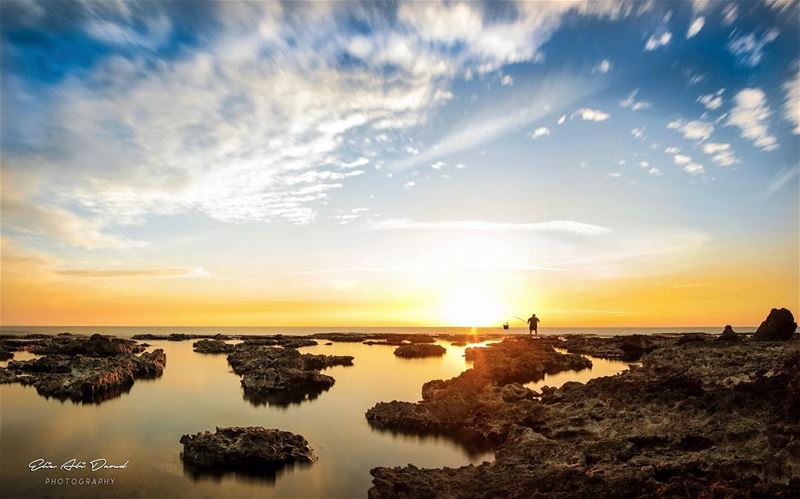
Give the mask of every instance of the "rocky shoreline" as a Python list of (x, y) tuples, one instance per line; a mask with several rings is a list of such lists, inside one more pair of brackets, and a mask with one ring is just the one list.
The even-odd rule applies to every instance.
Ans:
[[(440, 432), (468, 432), (494, 444), (495, 462), (456, 468), (422, 469), (412, 466), (374, 469), (370, 498), (455, 497), (744, 497), (763, 496), (796, 497), (800, 494), (800, 344), (793, 319), (782, 317), (776, 330), (785, 339), (790, 328), (789, 341), (762, 341), (721, 336), (638, 338), (629, 337), (551, 340), (509, 341), (473, 353), (476, 366), (454, 379), (431, 381), (422, 386), (422, 400), (417, 403), (397, 402), (379, 403), (365, 414), (369, 422), (384, 428)], [(614, 358), (641, 356), (641, 365), (616, 376), (593, 379), (586, 384), (568, 382), (559, 389), (544, 388), (539, 395), (517, 383), (533, 374), (519, 366), (550, 362), (551, 369), (561, 369), (566, 360), (554, 355), (553, 346)]]

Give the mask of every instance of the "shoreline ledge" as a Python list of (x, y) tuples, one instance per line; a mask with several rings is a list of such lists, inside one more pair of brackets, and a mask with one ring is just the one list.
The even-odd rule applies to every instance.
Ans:
[(546, 359), (557, 361), (551, 346), (564, 347), (562, 340), (526, 343), (505, 341), (471, 353), (476, 366), (450, 381), (434, 380), (422, 385), (422, 402), (381, 402), (365, 413), (370, 425), (389, 430), (474, 435), (492, 444), (496, 460), (457, 468), (422, 469), (415, 466), (372, 468), (373, 484), (368, 493), (370, 499), (432, 497), (472, 498), (485, 497), (699, 497), (800, 496), (800, 343), (792, 316), (781, 312), (766, 327), (791, 340), (761, 341), (728, 331), (722, 336), (660, 337), (650, 343), (635, 339), (636, 348), (621, 348), (628, 337), (592, 338), (592, 354), (603, 353), (611, 359), (641, 354), (641, 365), (617, 375), (592, 379), (586, 383), (568, 382), (558, 389), (543, 386), (541, 396), (519, 384), (518, 361), (539, 359), (541, 370)]

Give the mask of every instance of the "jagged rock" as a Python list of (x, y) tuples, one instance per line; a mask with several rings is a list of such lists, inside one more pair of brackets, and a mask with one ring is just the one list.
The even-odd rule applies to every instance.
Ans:
[(241, 382), (246, 399), (255, 404), (276, 402), (279, 406), (284, 401), (297, 402), (305, 400), (307, 396), (314, 397), (334, 384), (334, 378), (320, 373), (320, 370), (335, 366), (345, 366), (352, 365), (353, 357), (309, 354), (302, 354), (295, 349), (266, 346), (250, 343), (237, 344), (228, 356), (228, 361), (235, 373), (243, 376)]
[(229, 353), (233, 351), (234, 345), (225, 343), (223, 340), (204, 339), (198, 341), (193, 344), (193, 350), (198, 353), (211, 354)]
[(730, 325), (726, 325), (722, 333), (718, 338), (719, 341), (736, 341), (741, 340), (741, 337), (737, 335)]
[(292, 463), (311, 463), (316, 458), (306, 439), (300, 435), (275, 429), (266, 429), (262, 427), (231, 427), (229, 428), (219, 428), (213, 433), (207, 431), (191, 435), (183, 435), (179, 441), (183, 445), (182, 460), (191, 469), (197, 471), (210, 471), (239, 470), (272, 472), (276, 469)]
[(496, 441), (502, 439), (513, 424), (526, 417), (525, 412), (532, 402), (533, 392), (518, 384), (542, 379), (545, 374), (590, 367), (592, 362), (578, 355), (559, 353), (545, 342), (527, 338), (511, 338), (484, 348), (470, 348), (466, 350), (474, 361), (473, 367), (451, 380), (434, 380), (424, 384), (422, 388), (422, 401), (415, 403), (394, 401), (378, 403), (366, 413), (367, 421), (376, 428), (425, 433), (459, 433), (480, 441)]
[(59, 336), (41, 340), (37, 342), (28, 344), (25, 348), (32, 353), (43, 354), (84, 355), (85, 356), (100, 357), (139, 353), (146, 348), (132, 340), (109, 337), (98, 334), (94, 334), (88, 338), (69, 336)]
[(166, 364), (166, 357), (162, 349), (158, 349), (152, 352), (139, 355), (128, 354), (101, 357), (71, 356), (56, 354), (26, 361), (9, 361), (8, 367), (0, 377), (0, 382), (8, 383), (17, 382), (27, 385), (33, 385), (40, 395), (63, 400), (68, 399), (78, 402), (98, 403), (120, 395), (130, 389), (135, 379), (156, 377), (162, 374)]
[[(413, 466), (372, 469), (373, 484), (368, 497), (450, 497), (454, 498), (503, 497), (796, 497), (800, 491), (800, 345), (794, 342), (780, 344), (770, 343), (700, 341), (678, 346), (673, 338), (672, 343), (645, 354), (641, 365), (619, 375), (594, 379), (585, 384), (570, 382), (557, 389), (543, 389), (541, 400), (529, 399), (505, 401), (501, 387), (499, 397), (492, 397), (493, 389), (473, 383), (456, 393), (466, 399), (460, 407), (449, 380), (426, 383), (426, 400), (417, 404), (392, 402), (396, 410), (381, 414), (392, 426), (399, 421), (391, 415), (405, 410), (408, 425), (426, 428), (433, 422), (449, 422), (452, 429), (478, 429), (494, 436), (495, 462), (458, 468), (420, 469)], [(460, 419), (452, 409), (469, 413)]]
[(767, 317), (761, 324), (753, 337), (754, 340), (761, 341), (782, 341), (790, 339), (797, 329), (797, 325), (791, 312), (788, 309), (782, 308), (780, 309), (772, 309)]
[(401, 345), (394, 350), (394, 355), (403, 358), (416, 358), (440, 356), (446, 354), (446, 349), (439, 345), (424, 343), (413, 343), (415, 344)]
[(14, 357), (14, 353), (10, 351), (7, 350), (1, 346), (0, 347), (0, 361), (3, 361), (11, 359)]

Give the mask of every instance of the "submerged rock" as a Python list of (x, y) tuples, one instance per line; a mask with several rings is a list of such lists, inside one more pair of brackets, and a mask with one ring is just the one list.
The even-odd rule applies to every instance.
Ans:
[(128, 354), (102, 357), (74, 356), (55, 354), (28, 361), (9, 361), (8, 367), (0, 372), (0, 382), (7, 383), (16, 382), (27, 385), (33, 385), (40, 395), (63, 400), (68, 399), (76, 402), (97, 403), (116, 397), (129, 390), (136, 379), (157, 377), (162, 374), (166, 364), (166, 357), (162, 349), (158, 349), (152, 352), (139, 355)]
[(315, 459), (314, 454), (306, 439), (300, 435), (275, 429), (266, 429), (262, 427), (231, 427), (229, 428), (217, 428), (214, 433), (207, 431), (191, 435), (183, 435), (179, 441), (183, 446), (181, 457), (184, 463), (195, 471), (218, 471), (244, 469), (250, 471), (262, 470), (268, 474), (278, 468), (294, 463), (311, 463)]
[(408, 358), (413, 358), (432, 357), (444, 355), (446, 353), (446, 349), (439, 345), (424, 343), (414, 343), (416, 344), (401, 345), (394, 350), (394, 355), (399, 357)]
[(320, 373), (321, 370), (337, 365), (344, 366), (352, 365), (353, 357), (309, 354), (303, 354), (292, 348), (283, 348), (247, 343), (237, 344), (228, 356), (228, 361), (235, 373), (242, 376), (241, 382), (246, 398), (254, 404), (275, 402), (280, 405), (281, 401), (288, 400), (293, 402), (305, 400), (307, 395), (313, 397), (332, 386), (335, 382), (334, 378)]
[(233, 351), (234, 345), (226, 343), (221, 340), (203, 339), (193, 343), (193, 350), (198, 353), (211, 354), (229, 353)]
[(754, 340), (761, 341), (784, 341), (790, 339), (797, 329), (797, 325), (791, 312), (788, 309), (782, 308), (780, 309), (772, 309), (765, 320), (761, 324), (753, 337)]
[[(413, 466), (372, 469), (373, 485), (368, 494), (370, 498), (394, 497), (699, 497), (799, 496), (800, 481), (800, 345), (792, 343), (727, 342), (705, 341), (679, 345), (673, 342), (643, 356), (642, 365), (619, 375), (594, 379), (585, 384), (570, 382), (557, 389), (543, 389), (541, 400), (526, 398), (518, 387), (480, 384), (468, 371), (451, 381), (433, 381), (423, 387), (424, 400), (417, 404), (394, 402), (395, 411), (377, 411), (392, 426), (402, 422), (414, 427), (449, 424), (453, 429), (474, 429), (495, 437), (495, 462), (457, 468), (420, 469)], [(452, 394), (456, 382), (465, 386)], [(401, 411), (407, 418), (396, 418)]]

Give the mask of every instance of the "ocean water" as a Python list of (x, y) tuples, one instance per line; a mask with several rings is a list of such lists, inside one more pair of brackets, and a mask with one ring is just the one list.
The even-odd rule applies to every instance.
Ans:
[[(21, 334), (32, 333), (55, 334), (63, 332), (70, 332), (74, 334), (90, 334), (97, 333), (128, 337), (138, 334), (167, 334), (174, 333), (197, 334), (264, 335), (273, 334), (296, 335), (306, 335), (327, 332), (388, 333), (412, 334), (416, 333), (441, 334), (528, 334), (527, 328), (512, 327), (508, 330), (504, 330), (500, 327), (327, 327), (232, 327), (170, 326), (0, 326), (0, 334)], [(699, 332), (718, 334), (722, 332), (724, 325), (717, 327), (597, 327), (554, 328), (540, 327), (539, 335), (588, 334), (594, 334), (607, 336), (614, 335), (649, 334), (673, 334)], [(734, 330), (740, 332), (755, 331), (755, 326), (734, 326)]]
[[(238, 376), (231, 372), (224, 355), (205, 355), (192, 352), (192, 342), (148, 341), (155, 348), (164, 348), (168, 362), (162, 378), (136, 381), (129, 391), (99, 404), (83, 404), (44, 398), (28, 385), (0, 385), (0, 481), (4, 497), (165, 497), (186, 498), (209, 497), (237, 498), (252, 497), (364, 497), (371, 484), (370, 468), (381, 466), (403, 466), (410, 463), (420, 467), (453, 467), (493, 460), (493, 453), (443, 437), (386, 432), (371, 428), (363, 414), (377, 402), (395, 400), (418, 401), (422, 384), (433, 379), (450, 379), (471, 366), (463, 357), (464, 348), (438, 342), (448, 350), (441, 358), (403, 359), (393, 356), (393, 347), (343, 343), (302, 348), (302, 352), (354, 356), (354, 367), (336, 367), (324, 371), (336, 379), (335, 386), (314, 398), (290, 404), (258, 405), (244, 399)], [(196, 476), (184, 469), (180, 456), (180, 436), (227, 426), (258, 426), (281, 429), (304, 435), (319, 459), (309, 466), (287, 468), (274, 475), (248, 475)], [(127, 336), (141, 332), (180, 332), (275, 333), (277, 329), (198, 328), (48, 328), (26, 328), (25, 332), (99, 332)], [(593, 370), (560, 373), (528, 385), (535, 389), (619, 373), (629, 367), (626, 363), (596, 359)], [(125, 469), (96, 471), (28, 470), (28, 464), (41, 458), (59, 465), (72, 459), (87, 461), (106, 459), (109, 464), (129, 463)], [(87, 478), (115, 479), (113, 484), (85, 485)], [(280, 329), (286, 334), (304, 334), (321, 331), (316, 329)], [(85, 480), (83, 485), (57, 482), (60, 478)], [(22, 361), (35, 356), (19, 351), (14, 357)]]

